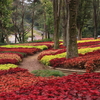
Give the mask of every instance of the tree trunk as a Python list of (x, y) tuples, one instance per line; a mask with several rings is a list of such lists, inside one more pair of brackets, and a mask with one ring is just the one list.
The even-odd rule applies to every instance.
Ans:
[(8, 37), (8, 36), (7, 32), (5, 38), (6, 39), (6, 43), (9, 44), (10, 44)]
[(77, 28), (78, 32), (78, 40), (81, 40), (82, 36), (82, 29), (81, 28)]
[(24, 0), (22, 0), (22, 24), (21, 22), (22, 30), (22, 42), (25, 42), (24, 37)]
[(67, 33), (67, 23), (66, 16), (67, 18), (66, 14), (67, 16), (66, 5), (66, 1), (64, 0), (62, 2), (62, 21), (63, 19), (62, 23), (63, 33), (63, 45), (66, 46), (67, 46), (67, 41), (66, 37)]
[(93, 0), (93, 6), (94, 14), (93, 12), (94, 18), (94, 39), (97, 39), (97, 9), (96, 4), (96, 0)]
[(34, 10), (32, 16), (32, 21), (31, 32), (31, 41), (33, 41), (34, 33), (33, 34), (34, 29), (33, 31), (34, 23)]
[(77, 12), (78, 0), (71, 0), (69, 3), (69, 41), (67, 47), (67, 58), (77, 57), (78, 56), (78, 52), (77, 41), (77, 36), (76, 23)]
[(34, 33), (33, 34), (34, 28), (33, 30), (34, 26), (34, 16), (35, 6), (35, 2), (33, 2), (33, 7), (32, 11), (33, 9), (32, 14), (32, 20), (31, 33), (31, 41), (33, 41)]
[(53, 4), (54, 18), (54, 49), (58, 49), (59, 47), (59, 30), (60, 16), (61, 4), (61, 0), (53, 0)]
[(47, 34), (47, 30), (46, 19), (46, 11), (44, 9), (44, 31), (45, 35), (44, 33), (45, 36), (44, 36), (46, 40), (48, 38)]

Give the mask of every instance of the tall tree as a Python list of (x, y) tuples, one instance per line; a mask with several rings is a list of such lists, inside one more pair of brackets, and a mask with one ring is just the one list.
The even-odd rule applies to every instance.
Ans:
[(53, 0), (53, 6), (54, 20), (54, 49), (58, 49), (59, 47), (59, 29), (60, 17), (60, 13), (62, 0)]
[(43, 16), (44, 14), (43, 18), (44, 16), (44, 22), (43, 20), (44, 24), (44, 37), (46, 38), (50, 38), (50, 37), (53, 32), (53, 28), (54, 30), (53, 25), (53, 15), (52, 17), (53, 11), (53, 6), (51, 1), (49, 0), (50, 1), (46, 0), (41, 0), (43, 11)]
[(91, 0), (80, 0), (79, 3), (78, 11), (77, 20), (77, 24), (78, 36), (77, 34), (78, 40), (81, 40), (82, 36), (82, 31), (84, 27), (91, 18), (91, 9), (92, 5)]
[(78, 0), (68, 0), (70, 1), (66, 3), (69, 3), (69, 38), (68, 36), (69, 39), (67, 45), (67, 58), (77, 57), (78, 56), (78, 52), (77, 41), (77, 34), (76, 25), (77, 11), (78, 4)]
[(98, 21), (99, 18), (99, 14), (100, 12), (99, 3), (100, 1), (98, 0), (93, 0), (93, 16), (94, 28), (94, 39), (97, 39), (97, 33), (98, 23), (99, 19)]
[(22, 42), (25, 42), (24, 35), (25, 37), (24, 32), (25, 34), (24, 23), (25, 11), (25, 5), (24, 7), (25, 3), (24, 5), (25, 0), (22, 0), (21, 3), (21, 11), (22, 9), (21, 13), (22, 11), (21, 18), (22, 21), (21, 22), (22, 36)]
[(12, 0), (1, 0), (0, 3), (1, 7), (0, 5), (0, 42), (4, 43), (4, 42), (5, 37), (8, 43), (8, 31), (11, 26), (11, 12)]
[(34, 24), (35, 14), (34, 14), (36, 10), (36, 7), (39, 2), (39, 0), (28, 0), (28, 2), (30, 2), (29, 8), (30, 10), (31, 15), (30, 13), (31, 17), (31, 41), (35, 40), (34, 39)]
[(66, 7), (67, 9), (67, 5), (66, 0), (63, 0), (62, 3), (62, 23), (63, 35), (63, 45), (66, 46), (67, 46), (67, 21), (69, 20), (65, 20), (68, 18), (68, 13)]

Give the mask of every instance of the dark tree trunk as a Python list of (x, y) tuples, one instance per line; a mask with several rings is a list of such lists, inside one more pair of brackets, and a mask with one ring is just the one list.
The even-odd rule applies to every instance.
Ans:
[(67, 46), (67, 38), (66, 40), (67, 34), (67, 19), (66, 21), (67, 15), (66, 5), (67, 7), (66, 2), (66, 0), (63, 0), (62, 3), (62, 21), (63, 19), (62, 23), (63, 33), (63, 45), (66, 46)]
[(59, 30), (60, 16), (61, 4), (61, 0), (53, 0), (53, 4), (54, 18), (54, 49), (58, 49), (59, 47)]
[(31, 32), (31, 41), (33, 41), (34, 33), (33, 34), (34, 28), (33, 30), (34, 24), (34, 12), (33, 10), (32, 17), (32, 21)]
[(47, 31), (46, 18), (46, 11), (44, 11), (44, 22), (45, 20), (44, 25), (44, 34), (45, 32), (44, 36), (46, 40), (48, 38)]
[(78, 40), (81, 40), (82, 36), (82, 29), (80, 28), (78, 28)]
[(35, 6), (35, 2), (33, 2), (33, 7), (32, 11), (33, 9), (32, 14), (32, 20), (31, 33), (31, 41), (33, 41), (34, 33), (34, 16)]
[(98, 1), (94, 0), (93, 1), (93, 6), (94, 14), (93, 12), (94, 18), (94, 39), (97, 39), (97, 7), (96, 2)]
[(77, 12), (78, 0), (71, 0), (69, 4), (69, 41), (67, 47), (67, 58), (77, 57), (78, 56), (78, 52), (77, 41), (77, 36), (76, 23)]
[(22, 42), (25, 42), (24, 37), (24, 0), (22, 0), (22, 24), (21, 22), (22, 30)]

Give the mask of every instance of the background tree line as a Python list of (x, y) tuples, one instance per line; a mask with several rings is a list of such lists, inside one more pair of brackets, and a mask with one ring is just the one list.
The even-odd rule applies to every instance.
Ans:
[[(27, 37), (27, 35), (31, 30), (31, 41), (34, 41), (33, 36), (34, 38), (33, 27), (34, 27), (38, 29), (39, 30), (43, 31), (43, 38), (53, 38), (54, 42), (54, 47), (55, 49), (59, 48), (59, 39), (63, 39), (64, 45), (67, 46), (67, 52), (73, 51), (73, 53), (72, 55), (68, 55), (68, 57), (74, 56), (78, 56), (77, 49), (77, 44), (76, 42), (78, 38), (79, 40), (83, 37), (93, 37), (96, 39), (99, 34), (100, 28), (99, 19), (100, 21), (100, 5), (99, 7), (100, 0), (1, 0), (0, 3), (1, 7), (0, 5), (0, 42), (2, 43), (6, 42), (4, 41), (5, 39), (7, 43), (9, 43), (8, 36), (10, 34), (14, 34), (16, 38), (15, 39), (15, 44), (16, 42), (16, 41), (23, 42), (25, 42)], [(72, 53), (67, 53), (70, 54)]]

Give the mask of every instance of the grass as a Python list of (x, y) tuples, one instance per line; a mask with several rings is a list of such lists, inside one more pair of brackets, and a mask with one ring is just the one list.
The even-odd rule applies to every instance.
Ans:
[(61, 77), (66, 75), (62, 72), (57, 70), (35, 70), (31, 72), (36, 76), (46, 77), (53, 76), (57, 77), (57, 76)]

